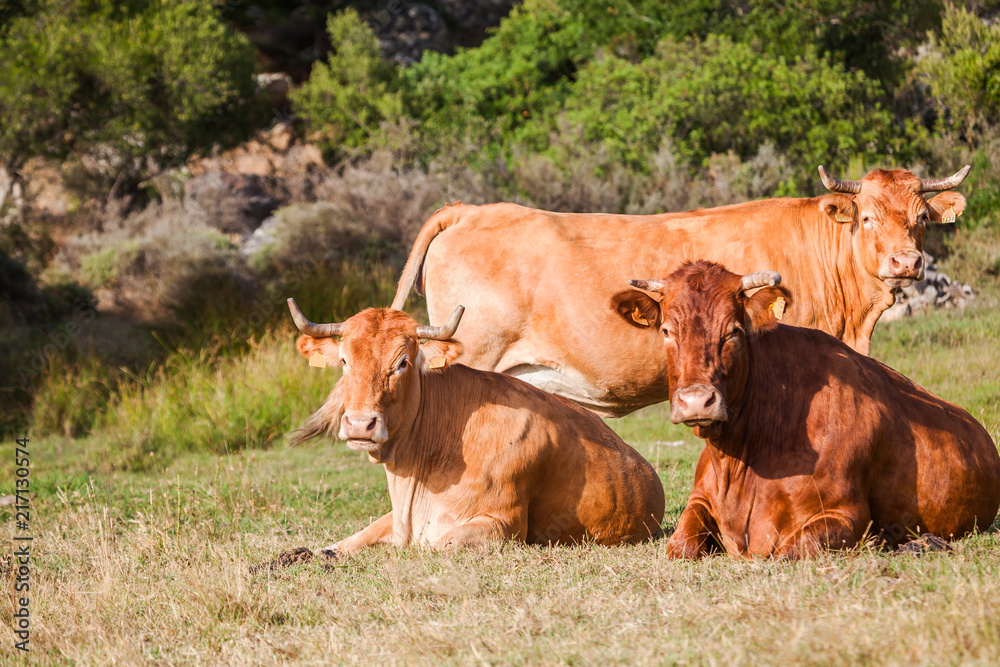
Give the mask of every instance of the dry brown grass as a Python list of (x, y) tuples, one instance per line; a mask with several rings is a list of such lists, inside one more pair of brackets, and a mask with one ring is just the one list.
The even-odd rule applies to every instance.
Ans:
[[(992, 661), (1000, 644), (1000, 548), (995, 534), (960, 542), (955, 555), (915, 557), (887, 555), (864, 549), (801, 563), (766, 560), (746, 562), (722, 556), (697, 562), (668, 561), (664, 541), (626, 548), (581, 547), (543, 548), (508, 545), (444, 556), (419, 549), (375, 549), (328, 569), (315, 562), (268, 574), (252, 576), (247, 568), (297, 544), (319, 546), (360, 526), (385, 507), (379, 471), (340, 447), (274, 451), (243, 457), (197, 457), (167, 469), (158, 479), (117, 474), (47, 498), (36, 512), (32, 651), (37, 663), (120, 664), (206, 664), (447, 663), (558, 664), (568, 663), (829, 664), (950, 664)], [(691, 443), (673, 449), (660, 468), (669, 486), (668, 524), (675, 522), (697, 445)], [(3, 628), (5, 648), (13, 644), (10, 630)], [(3, 614), (12, 613), (9, 596), (3, 597)]]

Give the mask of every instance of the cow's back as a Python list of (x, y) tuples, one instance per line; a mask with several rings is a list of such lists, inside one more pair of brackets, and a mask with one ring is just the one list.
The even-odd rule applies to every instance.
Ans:
[(653, 216), (552, 213), (509, 204), (451, 207), (447, 214), (456, 218), (429, 246), (422, 271), (430, 321), (442, 324), (459, 303), (468, 309), (456, 337), (465, 347), (460, 361), (476, 368), (509, 373), (603, 414), (619, 415), (668, 399), (662, 338), (655, 327), (642, 328), (623, 319), (610, 304), (613, 297), (628, 288), (628, 279), (663, 277), (685, 260), (710, 259), (741, 273), (764, 269), (777, 270), (795, 294), (795, 304), (785, 314), (785, 322), (824, 329), (837, 336), (844, 334), (843, 297), (831, 296), (839, 283), (836, 274), (843, 250), (833, 238), (843, 230), (828, 221), (818, 225), (812, 200), (781, 199), (682, 213)]
[[(986, 430), (965, 410), (934, 395), (885, 365), (853, 351), (841, 342), (821, 332), (784, 326), (763, 335), (754, 344), (749, 426), (760, 447), (774, 446), (775, 441), (785, 441), (790, 449), (799, 452), (803, 470), (789, 471), (809, 475), (827, 486), (816, 487), (829, 503), (857, 494), (868, 503), (873, 533), (882, 532), (891, 543), (918, 531), (956, 537), (991, 524), (1000, 506), (1000, 454)], [(814, 491), (801, 489), (807, 496)]]
[(422, 412), (429, 415), (447, 411), (446, 421), (422, 422), (422, 429), (450, 428), (454, 435), (437, 437), (460, 439), (463, 463), (462, 481), (455, 485), (455, 502), (460, 502), (464, 483), (492, 489), (490, 497), (498, 503), (527, 502), (527, 543), (571, 542), (592, 539), (601, 543), (637, 542), (656, 535), (664, 510), (664, 496), (661, 482), (651, 464), (618, 437), (599, 417), (567, 400), (551, 395), (515, 378), (496, 373), (480, 371), (456, 364), (438, 375), (429, 375), (431, 401)]

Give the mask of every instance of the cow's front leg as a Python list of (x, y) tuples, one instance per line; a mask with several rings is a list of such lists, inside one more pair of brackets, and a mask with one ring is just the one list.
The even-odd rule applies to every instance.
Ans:
[(434, 548), (440, 550), (451, 550), (463, 547), (484, 545), (489, 542), (512, 538), (516, 535), (524, 536), (524, 526), (513, 525), (518, 522), (504, 521), (491, 516), (476, 516), (467, 522), (452, 528), (433, 544)]
[(799, 532), (788, 545), (779, 551), (776, 555), (795, 559), (813, 556), (823, 550), (852, 548), (857, 544), (860, 536), (855, 521), (845, 516), (836, 514), (828, 514), (810, 520)]
[(392, 513), (391, 511), (362, 530), (336, 543), (330, 545), (325, 549), (349, 555), (363, 548), (377, 544), (391, 542), (393, 531)]
[(718, 532), (717, 525), (711, 514), (707, 505), (700, 501), (690, 501), (682, 513), (676, 529), (667, 543), (667, 556), (671, 558), (697, 558), (708, 554), (711, 546), (715, 543), (714, 537)]

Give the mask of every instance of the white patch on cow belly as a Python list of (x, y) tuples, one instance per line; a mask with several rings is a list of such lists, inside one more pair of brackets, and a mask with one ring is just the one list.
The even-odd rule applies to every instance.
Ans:
[(547, 366), (532, 364), (522, 364), (508, 369), (503, 372), (528, 383), (546, 392), (561, 396), (599, 413), (610, 413), (617, 406), (605, 400), (604, 392), (564, 373)]

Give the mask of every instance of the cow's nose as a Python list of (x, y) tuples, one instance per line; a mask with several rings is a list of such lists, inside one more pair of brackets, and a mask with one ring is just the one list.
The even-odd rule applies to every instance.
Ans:
[(382, 427), (382, 418), (378, 413), (369, 411), (352, 411), (344, 413), (341, 423), (341, 438), (350, 439), (377, 440)]
[(671, 400), (671, 419), (672, 423), (707, 422), (724, 421), (727, 417), (724, 403), (720, 394), (714, 387), (707, 385), (693, 385), (676, 390)]
[(893, 276), (908, 277), (914, 277), (919, 276), (923, 268), (923, 258), (921, 254), (917, 254), (901, 253), (890, 256), (889, 260), (891, 272)]

